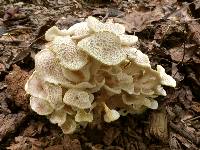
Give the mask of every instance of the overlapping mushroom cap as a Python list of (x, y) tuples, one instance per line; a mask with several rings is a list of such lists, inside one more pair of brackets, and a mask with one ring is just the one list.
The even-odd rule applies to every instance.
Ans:
[(154, 109), (158, 109), (158, 103), (154, 98), (160, 95), (166, 96), (166, 92), (162, 86), (163, 85), (172, 87), (176, 87), (176, 81), (170, 76), (165, 73), (165, 69), (158, 64), (157, 70), (152, 70), (148, 56), (135, 48), (135, 44), (138, 40), (138, 36), (125, 34), (125, 28), (122, 24), (115, 23), (111, 20), (104, 23), (95, 18), (90, 16), (85, 21), (75, 24), (68, 29), (60, 30), (55, 26), (49, 29), (45, 35), (45, 39), (49, 42), (45, 45), (45, 49), (41, 50), (35, 57), (35, 71), (30, 77), (26, 84), (25, 89), (30, 96), (30, 102), (31, 108), (40, 115), (45, 115), (54, 124), (58, 124), (66, 135), (74, 132), (79, 125), (91, 122), (96, 122), (98, 117), (108, 123), (118, 119), (122, 115), (141, 113), (147, 108)]

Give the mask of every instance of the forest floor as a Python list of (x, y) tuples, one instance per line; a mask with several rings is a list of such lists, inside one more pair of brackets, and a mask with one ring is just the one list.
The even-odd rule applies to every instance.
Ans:
[[(114, 0), (105, 4), (89, 4), (80, 0), (0, 0), (0, 150), (8, 149), (13, 150), (82, 150), (178, 150), (196, 150), (200, 149), (200, 19), (200, 0)], [(52, 124), (44, 117), (38, 115), (31, 110), (29, 106), (29, 97), (24, 90), (24, 85), (34, 68), (34, 55), (41, 50), (45, 43), (44, 34), (47, 29), (55, 25), (62, 29), (81, 21), (85, 18), (91, 15), (98, 17), (101, 21), (111, 17), (116, 22), (125, 24), (127, 34), (136, 34), (139, 38), (139, 49), (150, 57), (152, 67), (159, 63), (166, 69), (167, 73), (173, 76), (177, 82), (177, 88), (166, 88), (168, 96), (159, 98), (159, 110), (149, 110), (143, 114), (139, 115), (129, 115), (109, 124), (105, 123), (99, 128), (89, 126), (79, 132), (72, 135), (64, 135), (59, 127)]]

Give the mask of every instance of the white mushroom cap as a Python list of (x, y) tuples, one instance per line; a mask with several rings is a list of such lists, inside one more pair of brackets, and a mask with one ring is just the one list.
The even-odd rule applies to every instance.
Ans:
[(88, 26), (87, 22), (79, 22), (81, 23), (77, 23), (70, 27), (67, 31), (71, 36), (72, 39), (76, 39), (78, 40), (83, 38), (89, 35), (90, 33), (91, 35), (91, 31), (88, 27)]
[(83, 82), (76, 84), (72, 84), (68, 85), (68, 88), (80, 89), (84, 90), (82, 89), (91, 89), (96, 88), (96, 85), (89, 82)]
[(158, 102), (155, 100), (151, 100), (151, 106), (149, 108), (153, 109), (157, 109), (158, 107)]
[(161, 84), (164, 85), (172, 87), (176, 87), (176, 82), (171, 76), (166, 74), (165, 71), (165, 70), (161, 65), (157, 65), (157, 72), (159, 73), (161, 80)]
[(105, 103), (104, 104), (105, 113), (104, 117), (104, 121), (109, 123), (110, 122), (114, 121), (118, 119), (119, 119), (120, 115), (119, 112), (113, 109), (109, 109)]
[(45, 91), (44, 86), (44, 81), (42, 81), (39, 77), (39, 76), (35, 70), (33, 73), (27, 81), (25, 85), (25, 91), (29, 94), (30, 94), (35, 97), (41, 98), (42, 99), (46, 99), (48, 95), (47, 91)]
[(123, 25), (116, 23), (109, 22), (103, 23), (101, 22), (97, 19), (95, 17), (89, 16), (86, 20), (87, 23), (89, 28), (93, 31), (96, 32), (104, 31), (108, 31), (112, 32), (116, 34), (121, 34), (125, 33), (125, 27)]
[(26, 84), (25, 87), (26, 92), (33, 96), (38, 98), (47, 100), (50, 104), (52, 108), (57, 109), (61, 108), (64, 105), (62, 101), (62, 88), (60, 86), (56, 85), (46, 82), (45, 82), (39, 78), (39, 76), (35, 70), (34, 72), (29, 79)]
[(131, 95), (123, 94), (122, 97), (123, 102), (128, 105), (132, 105), (134, 109), (138, 110), (143, 106), (145, 106), (152, 109), (157, 109), (158, 105), (157, 101), (153, 100), (151, 100), (142, 95), (136, 96), (138, 95)]
[(129, 35), (121, 34), (123, 35), (119, 35), (120, 39), (122, 45), (127, 46), (131, 46), (135, 44), (138, 40), (138, 37), (134, 35)]
[(77, 89), (69, 89), (65, 94), (63, 100), (64, 103), (68, 105), (76, 107), (82, 109), (86, 109), (91, 107), (91, 102), (92, 102), (94, 97), (93, 97), (88, 93), (84, 91)]
[(136, 49), (137, 48), (127, 47), (123, 47), (122, 49), (127, 55), (130, 60), (135, 62), (137, 64), (144, 67), (151, 67), (149, 59), (147, 55), (142, 53), (141, 51)]
[(67, 115), (65, 123), (61, 125), (60, 126), (64, 134), (72, 134), (76, 129), (76, 122), (68, 116)]
[(63, 76), (61, 66), (60, 66), (58, 61), (55, 57), (54, 53), (46, 49), (42, 50), (35, 55), (35, 69), (44, 81), (47, 81), (51, 83), (58, 84), (63, 84), (61, 85), (69, 84), (70, 82), (66, 80)]
[(46, 90), (48, 94), (48, 95), (47, 99), (52, 107), (57, 110), (58, 109), (62, 108), (64, 105), (62, 101), (62, 87), (58, 85), (56, 85), (49, 83), (46, 82), (45, 85), (46, 83)]
[(75, 121), (78, 122), (92, 122), (93, 120), (93, 114), (90, 112), (87, 113), (85, 110), (80, 109), (79, 111), (78, 109), (76, 116), (75, 117)]
[(139, 77), (135, 79), (134, 84), (134, 89), (142, 94), (147, 95), (153, 95), (155, 92), (158, 85), (160, 85), (160, 80), (161, 80), (158, 73), (154, 70), (150, 68), (145, 68), (140, 76), (137, 76)]
[(111, 96), (116, 94), (120, 94), (121, 93), (121, 89), (118, 87), (109, 87), (109, 86), (105, 84), (104, 86), (103, 86), (105, 90), (106, 90), (108, 95)]
[(166, 96), (167, 94), (163, 87), (160, 85), (158, 85), (156, 89), (157, 94), (159, 95)]
[(79, 50), (75, 43), (70, 37), (71, 36), (56, 36), (52, 42), (51, 42), (47, 48), (55, 52), (56, 53), (56, 57), (60, 60), (60, 64), (67, 68), (71, 70), (77, 70), (81, 69), (84, 65), (86, 65), (88, 61), (87, 58), (87, 54), (86, 54), (82, 51)]
[(134, 92), (134, 88), (133, 79), (131, 75), (127, 75), (126, 73), (119, 73), (118, 75), (117, 73), (117, 78), (119, 82), (120, 83), (118, 83), (120, 88), (130, 94), (133, 94)]
[(116, 65), (118, 64), (126, 58), (126, 53), (125, 55), (124, 51), (121, 51), (121, 46), (119, 37), (112, 33), (107, 31), (103, 31), (105, 32), (100, 32), (96, 33), (89, 37), (85, 38), (78, 43), (78, 47), (82, 49), (82, 50), (90, 55), (104, 64), (109, 65)]
[(51, 115), (50, 113), (49, 119), (51, 123), (61, 125), (65, 123), (67, 114), (64, 109), (59, 109), (61, 110), (55, 110)]
[(58, 29), (58, 27), (54, 26), (52, 27), (46, 31), (45, 35), (45, 39), (48, 41), (50, 41), (54, 40), (55, 37), (60, 36), (69, 35), (66, 29), (62, 30)]
[(53, 111), (53, 109), (47, 100), (42, 99), (35, 97), (31, 96), (30, 99), (30, 105), (32, 109), (33, 110), (39, 114), (40, 115), (48, 115), (52, 113)]

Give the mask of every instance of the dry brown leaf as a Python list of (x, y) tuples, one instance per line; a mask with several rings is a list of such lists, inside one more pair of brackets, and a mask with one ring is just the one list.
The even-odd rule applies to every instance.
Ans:
[(195, 6), (195, 9), (199, 9), (200, 7), (200, 1), (199, 0), (195, 0), (194, 2)]
[(197, 49), (197, 46), (192, 44), (187, 44), (189, 45), (185, 45), (185, 49), (184, 50), (184, 46), (180, 47), (176, 47), (172, 48), (168, 51), (170, 51), (170, 53), (172, 60), (179, 62), (186, 62), (190, 60), (191, 59), (195, 58), (195, 53)]
[(130, 33), (135, 32), (139, 32), (145, 29), (149, 26), (150, 26), (152, 22), (157, 21), (159, 21), (164, 15), (161, 9), (162, 8), (157, 7), (155, 10), (147, 12), (138, 11), (134, 11), (129, 14), (128, 14), (122, 19), (125, 21), (123, 21), (126, 28), (126, 31)]
[(191, 105), (191, 109), (192, 109), (196, 112), (200, 113), (200, 103), (196, 102), (193, 101)]
[(27, 115), (23, 112), (19, 112), (18, 114), (7, 114), (9, 115), (0, 114), (0, 141), (7, 135), (11, 133), (12, 132), (16, 132), (17, 127), (23, 122), (26, 116)]
[(175, 80), (180, 82), (181, 81), (184, 79), (184, 76), (181, 72), (180, 74), (178, 67), (177, 69), (177, 64), (173, 63), (172, 64), (172, 75)]

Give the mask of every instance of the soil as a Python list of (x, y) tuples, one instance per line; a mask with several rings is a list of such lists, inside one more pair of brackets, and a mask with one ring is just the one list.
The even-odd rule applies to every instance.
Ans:
[[(200, 149), (200, 19), (200, 0), (111, 0), (106, 3), (95, 3), (95, 1), (84, 0), (0, 0), (0, 150), (8, 149), (13, 150), (95, 150), (196, 150)], [(38, 115), (31, 110), (29, 104), (29, 97), (24, 90), (24, 85), (27, 79), (33, 71), (34, 67), (34, 55), (43, 48), (45, 43), (44, 34), (46, 30), (55, 25), (62, 29), (81, 21), (91, 14), (103, 21), (109, 18), (113, 18), (115, 22), (121, 23), (125, 25), (127, 34), (136, 34), (139, 38), (138, 48), (149, 56), (153, 67), (159, 64), (165, 67), (167, 73), (173, 76), (177, 82), (177, 88), (165, 88), (168, 94), (166, 97), (159, 97), (159, 110), (147, 110), (144, 114), (136, 115), (129, 115), (109, 124), (105, 123), (98, 126), (89, 125), (72, 135), (64, 135), (59, 127), (52, 124), (44, 117)]]

